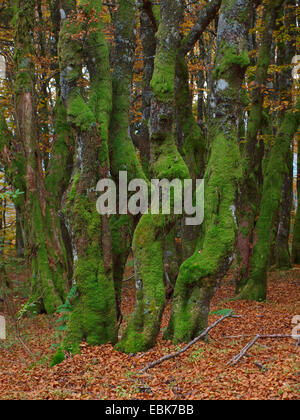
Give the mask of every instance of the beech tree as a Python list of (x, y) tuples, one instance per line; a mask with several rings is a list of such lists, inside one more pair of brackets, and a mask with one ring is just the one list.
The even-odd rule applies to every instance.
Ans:
[[(177, 343), (190, 341), (207, 328), (211, 302), (217, 286), (230, 271), (236, 282), (236, 299), (264, 301), (268, 298), (267, 274), (270, 269), (289, 269), (300, 260), (299, 207), (293, 212), (299, 200), (299, 183), (294, 182), (299, 122), (299, 81), (297, 60), (299, 4), (294, 0), (217, 0), (193, 2), (186, 0), (15, 0), (1, 0), (0, 5), (0, 54), (6, 65), (6, 74), (0, 81), (0, 168), (14, 204), (18, 255), (24, 257), (30, 273), (31, 293), (29, 302), (40, 312), (51, 314), (58, 310), (68, 312), (64, 338), (52, 364), (62, 361), (66, 353), (77, 354), (83, 341), (91, 345), (111, 343), (120, 351), (131, 353), (146, 351), (155, 345), (167, 301), (171, 298), (171, 317), (163, 337)], [(205, 179), (205, 216), (202, 226), (185, 226), (183, 215), (175, 214), (176, 192), (171, 193), (171, 214), (142, 214), (124, 214), (117, 199), (116, 214), (100, 215), (96, 209), (98, 180), (109, 179), (117, 185), (117, 197), (124, 187), (118, 184), (120, 172), (126, 172), (128, 182), (138, 179), (143, 181), (151, 193), (151, 179), (178, 181)], [(122, 318), (122, 286), (128, 258), (133, 261), (137, 303), (128, 321)]]

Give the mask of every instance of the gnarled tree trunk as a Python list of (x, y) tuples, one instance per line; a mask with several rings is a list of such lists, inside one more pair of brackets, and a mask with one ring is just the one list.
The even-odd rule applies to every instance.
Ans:
[[(62, 98), (67, 110), (69, 125), (76, 138), (76, 160), (71, 182), (65, 197), (65, 214), (72, 237), (74, 260), (74, 282), (77, 287), (77, 295), (73, 303), (73, 309), (68, 325), (63, 345), (65, 349), (73, 353), (78, 352), (80, 343), (85, 339), (90, 346), (109, 342), (115, 343), (117, 339), (117, 321), (115, 292), (112, 271), (110, 227), (108, 217), (98, 215), (96, 208), (96, 187), (98, 180), (109, 177), (108, 136), (109, 122), (112, 105), (112, 92), (108, 50), (103, 31), (100, 15), (102, 7), (101, 1), (81, 1), (78, 10), (84, 17), (80, 24), (73, 18), (77, 8), (75, 1), (64, 1), (63, 10), (65, 15), (60, 32), (59, 51), (61, 70), (61, 88)], [(90, 92), (88, 103), (83, 97), (78, 82), (81, 76), (83, 59), (88, 67), (90, 75)], [(82, 33), (86, 33), (84, 47), (81, 42)], [(90, 19), (92, 9), (95, 19)]]
[(251, 5), (249, 0), (239, 1), (223, 0), (221, 7), (218, 30), (216, 59), (211, 100), (213, 118), (210, 124), (209, 133), (213, 137), (208, 165), (205, 174), (205, 237), (199, 243), (193, 256), (184, 262), (180, 269), (174, 294), (171, 319), (165, 337), (171, 339), (175, 342), (188, 341), (199, 334), (207, 325), (210, 303), (218, 279), (226, 273), (232, 262), (237, 229), (236, 220), (236, 197), (242, 175), (241, 160), (239, 145), (239, 133), (240, 97), (245, 71), (249, 63), (247, 48), (248, 16)]
[[(155, 178), (172, 180), (176, 178), (183, 179), (189, 178), (189, 172), (175, 144), (174, 126), (176, 57), (178, 48), (180, 44), (180, 24), (183, 14), (182, 3), (169, 0), (163, 0), (160, 5), (160, 22), (157, 34), (157, 46), (153, 78), (151, 84), (153, 92), (151, 103), (150, 133), (151, 137), (151, 161), (150, 172)], [(129, 353), (134, 353), (151, 348), (154, 344), (160, 329), (160, 325), (165, 303), (164, 269), (163, 262), (164, 238), (176, 223), (178, 216), (153, 215), (147, 214), (142, 217), (135, 231), (133, 245), (136, 273), (137, 299), (136, 309), (118, 346), (120, 350)], [(172, 14), (168, 13), (172, 9)]]

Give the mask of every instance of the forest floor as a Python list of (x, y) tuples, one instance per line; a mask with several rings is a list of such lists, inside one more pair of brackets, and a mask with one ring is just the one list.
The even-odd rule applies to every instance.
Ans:
[[(53, 345), (57, 340), (57, 333), (55, 329), (55, 317), (42, 315), (34, 318), (25, 318), (20, 322), (19, 329), (24, 344), (20, 343), (11, 321), (7, 318), (8, 330), (7, 341), (0, 340), (0, 399), (53, 399), (57, 400), (72, 399), (80, 400), (97, 399), (117, 399), (154, 400), (158, 399), (179, 400), (207, 399), (246, 400), (260, 399), (281, 400), (300, 400), (300, 347), (296, 348), (296, 341), (292, 339), (271, 339), (260, 340), (236, 366), (228, 366), (228, 362), (257, 334), (292, 334), (292, 320), (296, 315), (300, 315), (300, 267), (284, 272), (271, 272), (269, 278), (268, 302), (263, 303), (232, 301), (228, 300), (234, 295), (234, 288), (229, 276), (218, 290), (213, 301), (212, 310), (231, 309), (241, 317), (227, 319), (211, 331), (209, 343), (199, 342), (179, 357), (166, 362), (141, 375), (136, 375), (146, 364), (181, 348), (159, 338), (157, 345), (147, 353), (133, 356), (118, 353), (109, 345), (92, 348), (82, 345), (82, 354), (66, 360), (62, 364), (50, 369), (49, 362), (55, 351)], [(125, 324), (135, 302), (134, 282), (125, 282), (124, 286), (123, 307)], [(166, 327), (170, 311), (170, 303), (166, 309), (162, 327)], [(221, 315), (212, 315), (209, 320), (210, 324), (216, 321)], [(16, 306), (24, 303), (24, 299), (14, 297)], [(15, 277), (15, 281), (22, 281), (22, 276)], [(34, 355), (34, 359), (29, 354), (29, 349)]]

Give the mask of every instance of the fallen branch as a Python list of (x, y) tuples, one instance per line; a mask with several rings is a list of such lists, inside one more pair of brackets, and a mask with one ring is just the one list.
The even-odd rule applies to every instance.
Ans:
[(127, 282), (133, 279), (134, 279), (135, 275), (133, 274), (132, 276), (126, 279), (123, 279), (122, 282)]
[(248, 334), (246, 335), (240, 335), (226, 336), (222, 336), (222, 339), (240, 339), (249, 338), (253, 337), (253, 334)]
[(277, 334), (273, 335), (263, 335), (257, 334), (241, 351), (241, 352), (230, 360), (227, 364), (228, 365), (236, 365), (246, 354), (257, 342), (258, 340), (263, 339), (279, 339), (290, 338), (294, 339), (295, 338), (291, 335), (281, 335)]
[(199, 341), (207, 336), (209, 332), (224, 320), (227, 318), (231, 318), (233, 316), (233, 312), (231, 311), (230, 313), (224, 316), (218, 320), (204, 331), (197, 337), (184, 347), (180, 350), (174, 353), (166, 355), (155, 361), (150, 363), (143, 368), (143, 369), (139, 371), (139, 374), (145, 373), (148, 370), (166, 361), (176, 357), (182, 354)]
[(127, 279), (122, 280), (124, 284), (125, 282), (126, 284), (126, 282), (131, 280), (134, 279), (134, 273), (132, 276)]

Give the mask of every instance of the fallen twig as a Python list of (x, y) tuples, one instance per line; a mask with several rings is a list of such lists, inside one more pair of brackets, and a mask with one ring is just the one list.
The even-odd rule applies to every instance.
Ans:
[(242, 335), (226, 336), (222, 336), (222, 339), (238, 339), (249, 338), (253, 337), (253, 334), (248, 334), (246, 335)]
[(122, 282), (127, 282), (131, 280), (135, 277), (134, 273), (132, 276), (126, 279), (123, 279)]
[(228, 365), (236, 365), (246, 354), (257, 342), (260, 339), (277, 339), (290, 338), (294, 339), (295, 338), (291, 335), (281, 335), (277, 334), (273, 335), (263, 335), (257, 334), (241, 351), (241, 352), (230, 360), (227, 364)]
[(233, 314), (232, 310), (230, 313), (224, 316), (218, 320), (204, 331), (197, 337), (184, 347), (180, 350), (174, 353), (166, 355), (155, 361), (150, 363), (143, 368), (143, 369), (139, 371), (140, 374), (144, 373), (151, 368), (152, 368), (162, 363), (167, 360), (169, 360), (178, 356), (182, 354), (199, 341), (208, 335), (208, 333), (220, 323), (227, 318), (231, 318)]

